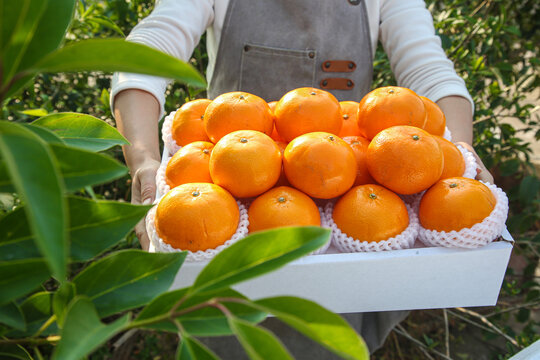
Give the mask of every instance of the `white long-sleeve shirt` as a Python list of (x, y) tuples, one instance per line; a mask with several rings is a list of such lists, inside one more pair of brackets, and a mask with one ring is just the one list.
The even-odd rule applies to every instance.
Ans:
[[(465, 82), (456, 73), (452, 63), (446, 56), (441, 46), (440, 38), (436, 36), (431, 15), (426, 8), (423, 0), (365, 0), (368, 17), (372, 49), (376, 49), (377, 41), (380, 40), (390, 60), (391, 67), (399, 86), (406, 87), (435, 101), (447, 96), (456, 95), (468, 98), (473, 107), (473, 101), (465, 86)], [(135, 27), (128, 37), (128, 41), (145, 44), (185, 61), (189, 60), (203, 33), (207, 31), (207, 48), (209, 60), (207, 71), (208, 82), (212, 77), (225, 16), (229, 0), (157, 0), (155, 8), (152, 13)], [(133, 88), (144, 90), (154, 95), (160, 104), (162, 117), (168, 79), (139, 74), (125, 73), (115, 73), (112, 81), (111, 104), (114, 104), (114, 95), (123, 90)]]

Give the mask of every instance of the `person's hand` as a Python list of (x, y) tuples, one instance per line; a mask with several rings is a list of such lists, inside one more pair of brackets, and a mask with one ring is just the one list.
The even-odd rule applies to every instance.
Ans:
[[(157, 171), (160, 165), (159, 161), (152, 159), (147, 159), (132, 172), (132, 198), (131, 202), (134, 204), (150, 205), (154, 202), (156, 193), (156, 183), (155, 179)], [(145, 224), (145, 219), (143, 219), (135, 226), (135, 232), (143, 250), (148, 251), (150, 243)]]
[(456, 142), (455, 144), (463, 147), (467, 150), (471, 152), (474, 156), (478, 165), (476, 179), (479, 180), (493, 184), (494, 183), (494, 179), (490, 172), (487, 169), (476, 152), (472, 146), (465, 142)]

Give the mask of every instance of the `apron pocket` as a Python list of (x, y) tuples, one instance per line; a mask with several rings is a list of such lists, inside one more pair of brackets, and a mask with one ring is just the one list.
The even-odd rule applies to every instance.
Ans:
[(241, 66), (239, 84), (240, 90), (258, 95), (268, 101), (278, 100), (287, 92), (296, 88), (303, 87), (313, 87), (315, 79), (316, 59), (316, 50), (306, 50), (288, 49), (264, 46), (246, 43), (242, 50)]

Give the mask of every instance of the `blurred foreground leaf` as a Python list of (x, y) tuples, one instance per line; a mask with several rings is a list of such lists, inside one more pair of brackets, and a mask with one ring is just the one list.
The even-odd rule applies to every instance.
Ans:
[(363, 340), (350, 326), (342, 317), (311, 301), (295, 297), (276, 297), (259, 300), (254, 302), (260, 310), (271, 313), (281, 320), (305, 335), (321, 344), (338, 355), (346, 359), (369, 360), (369, 352), (367, 347)]
[(52, 131), (58, 136), (63, 139), (66, 144), (76, 147), (91, 151), (102, 151), (116, 145), (124, 145), (129, 143), (116, 129), (105, 122), (90, 115), (75, 113), (55, 113), (43, 117), (34, 121), (31, 125), (42, 127)]
[(5, 121), (0, 121), (0, 152), (7, 166), (8, 171), (14, 185), (25, 201), (25, 211), (36, 242), (41, 252), (45, 257), (53, 274), (60, 282), (66, 278), (67, 256), (69, 248), (66, 231), (66, 208), (63, 196), (63, 184), (49, 148), (40, 138), (23, 126)]
[(55, 350), (53, 357), (56, 360), (78, 360), (83, 358), (97, 348), (106, 341), (126, 327), (129, 322), (129, 313), (113, 322), (106, 325), (101, 322), (98, 316), (96, 309), (92, 303), (87, 297), (77, 296), (71, 303), (67, 311), (64, 327), (61, 333), (61, 340)]
[(195, 281), (190, 291), (193, 292), (214, 290), (227, 287), (240, 282), (272, 271), (302, 256), (306, 255), (324, 245), (330, 238), (330, 230), (319, 227), (291, 227), (255, 233), (241, 240), (219, 253), (201, 272)]
[(93, 263), (77, 275), (73, 280), (76, 287), (77, 294), (89, 296), (101, 317), (144, 305), (170, 287), (186, 255), (186, 252), (176, 253), (149, 253), (137, 250), (126, 250), (113, 253)]
[(103, 71), (108, 72), (119, 71), (141, 73), (169, 78), (197, 87), (206, 87), (206, 82), (203, 76), (190, 65), (169, 55), (144, 45), (130, 42), (120, 39), (91, 39), (74, 43), (59, 49), (45, 57), (33, 67), (32, 72), (68, 72), (91, 71)]

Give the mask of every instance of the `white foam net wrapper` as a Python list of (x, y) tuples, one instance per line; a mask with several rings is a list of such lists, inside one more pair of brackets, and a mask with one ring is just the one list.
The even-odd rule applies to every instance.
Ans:
[(476, 160), (473, 153), (469, 151), (460, 145), (457, 145), (457, 147), (460, 151), (462, 154), (465, 161), (465, 169), (464, 174), (461, 176), (472, 179), (476, 179), (475, 178), (477, 174), (477, 165)]
[[(450, 232), (430, 230), (423, 228), (420, 224), (419, 238), (426, 246), (439, 247), (477, 248), (488, 244), (500, 236), (505, 228), (505, 224), (508, 213), (508, 199), (505, 193), (495, 185), (480, 181), (490, 189), (495, 196), (497, 201), (496, 205), (490, 215), (481, 222), (474, 225), (470, 228), (465, 228), (458, 231), (450, 231)], [(466, 211), (466, 209), (461, 210)]]
[(165, 117), (164, 122), (162, 128), (162, 138), (165, 145), (171, 153), (169, 154), (164, 154), (164, 156), (167, 155), (171, 156), (177, 152), (181, 148), (172, 137), (172, 125), (176, 111), (172, 111), (170, 114)]
[(169, 185), (167, 184), (165, 175), (166, 171), (166, 168), (172, 156), (167, 154), (163, 154), (164, 158), (166, 155), (169, 159), (164, 159), (161, 163), (156, 174), (156, 182), (157, 192), (158, 196), (162, 196), (169, 192), (171, 189)]
[(443, 135), (443, 139), (444, 138), (449, 141), (452, 141), (452, 138), (450, 130), (446, 127), (445, 126), (445, 131)]
[(358, 252), (377, 252), (381, 251), (407, 249), (413, 247), (416, 238), (418, 234), (419, 223), (418, 218), (412, 207), (406, 204), (409, 217), (409, 225), (403, 232), (394, 237), (381, 241), (375, 242), (361, 241), (353, 238), (342, 232), (335, 223), (332, 216), (334, 206), (333, 203), (328, 203), (325, 208), (325, 217), (332, 230), (332, 242), (339, 251), (347, 253)]
[[(318, 207), (321, 218), (321, 227), (326, 228), (332, 230), (332, 228), (330, 224), (326, 219), (326, 217), (324, 213), (324, 209), (322, 207)], [(324, 254), (327, 250), (331, 243), (331, 237), (328, 242), (320, 248), (311, 253), (313, 255)]]
[[(209, 260), (221, 251), (244, 237), (248, 234), (248, 227), (249, 223), (248, 218), (247, 209), (241, 202), (237, 201), (240, 213), (239, 223), (235, 234), (228, 240), (224, 244), (219, 246), (214, 249), (210, 249), (203, 251), (199, 251), (195, 252), (187, 251), (186, 261), (192, 262)], [(155, 228), (155, 214), (157, 206), (154, 206), (148, 213), (146, 217), (146, 227), (148, 234), (156, 252), (170, 253), (171, 252), (179, 252), (183, 250), (174, 248), (162, 240), (158, 235)]]

